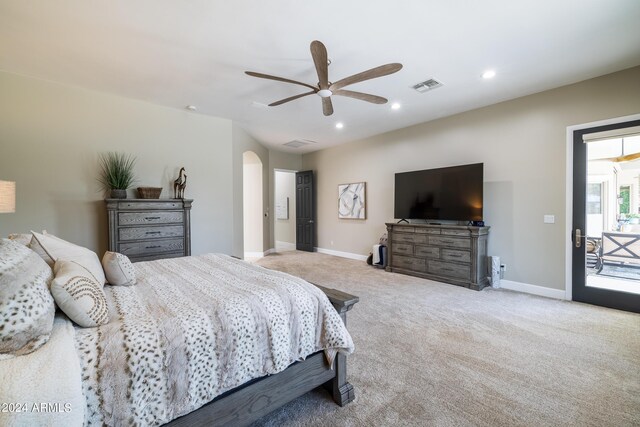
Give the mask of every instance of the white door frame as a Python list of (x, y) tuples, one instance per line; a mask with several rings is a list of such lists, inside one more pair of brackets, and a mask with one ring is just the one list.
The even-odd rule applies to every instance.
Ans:
[[(271, 177), (273, 185), (273, 196), (274, 200), (272, 201), (273, 205), (272, 221), (273, 233), (273, 248), (270, 249), (270, 251), (275, 252), (276, 250), (276, 231), (275, 233), (277, 217), (276, 219), (275, 205), (277, 199), (275, 183), (275, 178), (276, 172), (292, 173), (294, 174), (300, 171), (296, 170), (278, 168), (274, 168), (272, 177)], [(294, 211), (293, 213), (294, 219), (296, 213)]]
[(572, 301), (572, 246), (571, 235), (573, 224), (573, 132), (577, 130), (619, 123), (636, 120), (640, 120), (640, 113), (631, 115), (575, 125), (568, 126), (566, 132), (566, 201), (565, 216), (566, 220), (565, 245), (565, 298)]

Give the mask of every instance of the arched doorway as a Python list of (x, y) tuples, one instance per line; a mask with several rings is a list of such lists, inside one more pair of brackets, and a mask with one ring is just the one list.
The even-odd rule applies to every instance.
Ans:
[(243, 153), (243, 226), (244, 258), (257, 258), (263, 256), (264, 252), (263, 243), (263, 166), (261, 161), (257, 154), (252, 151), (247, 151)]

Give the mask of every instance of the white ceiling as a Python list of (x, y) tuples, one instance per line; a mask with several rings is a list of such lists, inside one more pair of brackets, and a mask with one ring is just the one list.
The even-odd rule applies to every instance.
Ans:
[[(192, 104), (198, 107), (198, 113), (234, 119), (259, 141), (284, 151), (307, 152), (625, 69), (640, 64), (640, 0), (422, 0), (331, 0), (315, 2), (287, 0), (251, 1), (191, 0), (94, 0), (0, 0), (0, 69), (82, 87), (109, 92), (177, 108)], [(242, 71), (248, 70), (281, 76), (314, 84), (318, 81), (309, 51), (309, 43), (316, 38), (326, 44), (330, 58), (329, 77), (333, 81), (385, 63), (401, 62), (405, 67), (396, 74), (347, 87), (351, 89), (378, 95), (403, 104), (400, 110), (342, 97), (333, 97), (335, 113), (329, 117), (323, 116), (319, 96), (310, 96), (276, 107), (255, 107), (254, 103), (265, 104), (306, 91), (303, 87), (246, 76)], [(439, 79), (445, 86), (424, 94), (415, 93), (409, 86), (429, 78)], [(293, 150), (281, 145), (295, 139), (313, 140), (318, 143)], [(479, 76), (490, 67), (498, 73), (493, 80), (484, 80)], [(335, 122), (344, 122), (344, 129), (336, 130)]]

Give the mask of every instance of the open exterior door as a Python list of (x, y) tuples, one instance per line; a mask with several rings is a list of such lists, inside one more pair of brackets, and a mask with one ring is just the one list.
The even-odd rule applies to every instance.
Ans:
[[(598, 285), (598, 281), (589, 279), (600, 278), (603, 274), (602, 267), (635, 269), (640, 267), (634, 260), (632, 245), (636, 240), (632, 234), (606, 228), (616, 222), (620, 223), (618, 218), (610, 219), (603, 230), (598, 231), (597, 235), (588, 235), (587, 212), (587, 205), (589, 201), (586, 195), (595, 196), (587, 191), (588, 177), (589, 141), (589, 135), (618, 130), (623, 134), (625, 128), (640, 126), (640, 119), (625, 122), (582, 129), (573, 131), (573, 212), (571, 238), (572, 244), (572, 300), (634, 312), (640, 312), (640, 279), (635, 279), (619, 286)], [(619, 188), (615, 184), (610, 190), (614, 192), (617, 204)], [(594, 262), (588, 263), (588, 252)], [(615, 243), (613, 249), (609, 249), (611, 242)], [(629, 159), (619, 158), (626, 161), (638, 159)]]

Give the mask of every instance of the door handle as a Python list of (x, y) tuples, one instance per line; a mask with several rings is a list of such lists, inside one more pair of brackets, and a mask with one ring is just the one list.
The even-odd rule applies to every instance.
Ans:
[(309, 220), (309, 223), (314, 223), (314, 220)]
[(575, 231), (575, 237), (574, 239), (576, 248), (580, 248), (581, 246), (581, 242), (582, 238), (581, 231), (578, 227)]

